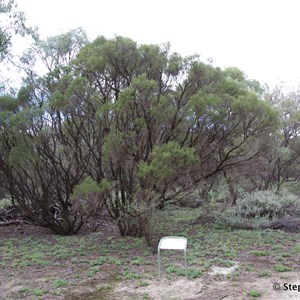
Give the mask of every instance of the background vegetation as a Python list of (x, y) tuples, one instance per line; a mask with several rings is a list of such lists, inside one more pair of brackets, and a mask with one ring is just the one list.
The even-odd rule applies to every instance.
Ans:
[[(44, 40), (39, 39), (38, 30), (27, 27), (24, 15), (17, 11), (13, 1), (1, 1), (0, 14), (11, 17), (0, 28), (0, 52), (2, 63), (6, 60), (14, 61), (25, 74), (20, 89), (12, 91), (3, 79), (0, 100), (0, 172), (2, 197), (10, 200), (24, 219), (32, 224), (49, 228), (53, 232), (65, 235), (77, 233), (85, 223), (95, 226), (105, 214), (116, 222), (121, 235), (144, 236), (151, 245), (155, 215), (168, 203), (197, 206), (202, 205), (212, 213), (225, 212), (226, 216), (249, 219), (265, 217), (269, 220), (298, 215), (298, 192), (300, 148), (299, 131), (300, 120), (298, 91), (285, 92), (281, 87), (270, 90), (256, 81), (248, 79), (242, 71), (234, 67), (223, 70), (203, 61), (196, 55), (185, 57), (170, 51), (170, 45), (139, 45), (131, 39), (119, 36), (109, 39), (101, 36), (90, 42), (81, 28)], [(19, 59), (11, 57), (12, 37), (17, 34), (31, 36), (34, 41)], [(46, 72), (37, 71), (36, 66), (42, 64)]]

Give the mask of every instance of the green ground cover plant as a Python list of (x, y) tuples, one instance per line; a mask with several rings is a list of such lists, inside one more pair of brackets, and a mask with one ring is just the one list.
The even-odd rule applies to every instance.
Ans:
[(251, 290), (248, 292), (248, 297), (249, 295), (250, 299), (257, 298), (261, 296), (261, 292), (260, 292), (256, 290)]
[[(133, 237), (121, 237), (116, 231), (90, 232), (76, 236), (63, 237), (54, 236), (42, 230), (38, 235), (34, 231), (18, 238), (8, 235), (0, 242), (1, 264), (1, 273), (6, 274), (6, 278), (1, 277), (2, 283), (9, 278), (23, 278), (23, 285), (15, 292), (5, 291), (7, 299), (17, 299), (21, 297), (28, 299), (50, 295), (55, 299), (72, 292), (75, 287), (88, 285), (91, 294), (98, 296), (114, 292), (115, 286), (123, 282), (132, 282), (133, 285), (145, 288), (157, 279), (157, 257), (155, 253), (156, 247), (148, 247), (143, 238)], [(298, 242), (300, 234), (268, 229), (245, 230), (227, 228), (216, 223), (208, 226), (192, 224), (202, 210), (172, 206), (160, 212), (165, 216), (159, 219), (161, 223), (157, 224), (160, 235), (185, 235), (188, 240), (187, 252), (188, 256), (188, 280), (197, 280), (206, 277), (214, 266), (224, 268), (230, 268), (239, 263), (239, 268), (226, 277), (214, 276), (216, 283), (219, 277), (238, 283), (244, 280), (245, 276), (253, 276), (257, 278), (271, 277), (283, 272), (287, 274), (299, 270), (298, 264), (299, 246)], [(182, 254), (177, 251), (169, 251), (163, 250), (161, 254), (163, 277), (172, 281), (185, 277)], [(256, 259), (265, 259), (269, 262), (255, 267)], [(28, 274), (41, 274), (27, 283)], [(101, 285), (98, 284), (101, 277)], [(254, 294), (248, 296), (254, 298)]]

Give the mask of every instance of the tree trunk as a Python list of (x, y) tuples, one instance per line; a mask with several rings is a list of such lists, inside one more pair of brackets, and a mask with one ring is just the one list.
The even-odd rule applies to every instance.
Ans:
[(127, 236), (142, 237), (143, 235), (143, 226), (141, 218), (139, 217), (124, 216), (120, 218), (117, 223), (120, 233), (123, 236)]
[(229, 177), (231, 176), (227, 174), (225, 170), (223, 170), (223, 173), (228, 187), (229, 193), (229, 200), (230, 206), (232, 206), (236, 205), (236, 196), (233, 180)]

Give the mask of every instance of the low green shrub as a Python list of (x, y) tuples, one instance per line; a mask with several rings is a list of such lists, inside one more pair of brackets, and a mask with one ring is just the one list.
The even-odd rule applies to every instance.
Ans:
[(300, 210), (300, 202), (298, 198), (294, 195), (285, 190), (279, 194), (277, 194), (273, 191), (269, 190), (267, 191), (257, 191), (250, 193), (245, 194), (242, 198), (237, 199), (236, 204), (235, 210), (236, 216), (243, 218), (259, 218), (266, 217), (269, 219), (275, 219), (283, 217), (289, 215), (298, 215)]

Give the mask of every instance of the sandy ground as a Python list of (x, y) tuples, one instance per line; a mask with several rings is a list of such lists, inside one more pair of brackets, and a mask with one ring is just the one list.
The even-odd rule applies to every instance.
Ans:
[[(233, 280), (230, 276), (235, 270), (239, 271), (240, 264), (235, 266), (230, 268), (220, 267), (213, 267), (210, 272), (196, 279), (187, 279), (184, 277), (175, 277), (171, 280), (164, 272), (161, 280), (157, 279), (147, 279), (143, 280), (145, 286), (141, 286), (139, 282), (135, 280), (129, 280), (116, 283), (111, 290), (99, 293), (95, 293), (95, 286), (107, 279), (104, 273), (100, 274), (96, 279), (81, 283), (79, 286), (75, 286), (60, 297), (48, 295), (36, 299), (94, 300), (144, 300), (148, 299), (155, 300), (222, 300), (220, 299), (233, 300), (260, 299), (265, 300), (275, 300), (300, 299), (300, 290), (298, 293), (298, 285), (300, 285), (300, 274), (295, 272), (285, 272), (284, 275), (278, 273), (268, 277), (258, 278), (256, 274), (247, 273), (241, 274), (237, 280)], [(10, 278), (7, 277), (1, 281), (0, 292), (0, 300), (7, 299), (2, 295), (15, 292), (16, 296), (18, 290), (27, 285), (33, 280), (42, 284), (53, 274), (35, 274), (39, 276), (37, 278), (33, 272), (30, 277)], [(250, 290), (255, 290), (261, 293), (261, 296), (257, 298), (252, 298), (248, 295)], [(274, 285), (277, 289), (280, 284), (280, 290), (274, 290)], [(17, 299), (23, 299), (20, 294)]]
[[(251, 299), (274, 300), (300, 299), (300, 290), (298, 293), (298, 285), (300, 285), (300, 274), (296, 272), (272, 272), (270, 277), (258, 277), (257, 270), (262, 270), (269, 266), (268, 270), (272, 270), (270, 260), (265, 257), (252, 257), (246, 256), (240, 256), (235, 266), (228, 268), (217, 266), (212, 266), (209, 272), (196, 279), (186, 279), (185, 277), (171, 276), (163, 269), (162, 279), (150, 277), (152, 279), (143, 279), (143, 284), (137, 280), (125, 280), (121, 281), (113, 280), (110, 276), (120, 271), (120, 266), (110, 266), (110, 270), (106, 270), (95, 274), (93, 278), (72, 282), (70, 286), (62, 288), (60, 296), (49, 293), (39, 297), (34, 297), (28, 293), (20, 294), (20, 289), (30, 286), (37, 286), (46, 290), (58, 275), (64, 278), (73, 278), (72, 274), (79, 271), (80, 265), (69, 264), (64, 266), (51, 266), (51, 268), (27, 267), (25, 273), (18, 269), (0, 268), (0, 300), (13, 300), (22, 299), (31, 300), (35, 299), (48, 300), (143, 300), (190, 300), (194, 299), (205, 300), (247, 300)], [(24, 234), (16, 234), (20, 231), (13, 232), (9, 229), (0, 231), (0, 239), (13, 234), (17, 237)], [(111, 284), (111, 289), (103, 291), (97, 291), (96, 287), (102, 284)], [(248, 292), (252, 290), (258, 291), (261, 297), (251, 298)], [(300, 257), (296, 257), (293, 270), (298, 270), (298, 262)], [(245, 271), (246, 264), (252, 266), (254, 271)], [(37, 234), (52, 237), (42, 230)], [(36, 234), (37, 229), (31, 228), (29, 234)], [(152, 265), (153, 269), (151, 274), (155, 274), (157, 265)], [(280, 290), (273, 290), (279, 286)], [(238, 276), (234, 277), (237, 272)]]
[[(165, 279), (149, 282), (149, 285), (144, 287), (137, 287), (131, 284), (127, 285), (123, 283), (116, 287), (108, 299), (122, 299), (127, 300), (136, 299), (177, 300), (181, 299), (188, 300), (196, 299), (201, 300), (219, 300), (223, 299), (230, 300), (237, 300), (252, 299), (248, 296), (249, 290), (255, 290), (261, 292), (261, 296), (256, 299), (272, 300), (300, 299), (300, 292), (292, 290), (285, 290), (284, 283), (299, 285), (300, 283), (300, 277), (298, 273), (290, 272), (285, 279), (281, 279), (273, 277), (259, 279), (255, 278), (244, 279), (238, 282), (234, 282), (227, 280), (216, 280), (214, 276), (206, 276), (208, 277), (194, 280), (180, 279), (173, 281)], [(273, 289), (273, 285), (277, 283), (281, 284), (281, 289), (278, 291)]]

